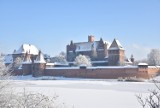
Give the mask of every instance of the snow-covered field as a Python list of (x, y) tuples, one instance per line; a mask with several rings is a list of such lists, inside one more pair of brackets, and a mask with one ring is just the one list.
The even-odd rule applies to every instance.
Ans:
[[(24, 77), (18, 77), (11, 81), (13, 87), (15, 87), (14, 89), (18, 91), (23, 90), (24, 86), (28, 91), (39, 92), (46, 95), (47, 95), (51, 97), (55, 95), (55, 94), (59, 96), (58, 101), (60, 103), (65, 103), (66, 107), (69, 108), (120, 108), (141, 108), (140, 104), (139, 104), (135, 95), (141, 94), (145, 96), (148, 92), (148, 90), (151, 90), (155, 88), (154, 84), (149, 82), (118, 82), (115, 80), (105, 80), (85, 79), (77, 79), (53, 78), (49, 78), (55, 80), (42, 80), (34, 78), (30, 76), (26, 76)], [(46, 79), (45, 77), (41, 79)]]

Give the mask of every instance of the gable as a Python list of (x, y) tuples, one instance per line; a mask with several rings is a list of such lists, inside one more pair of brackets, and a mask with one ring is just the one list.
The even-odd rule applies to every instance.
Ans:
[(109, 49), (109, 50), (113, 50), (122, 49), (123, 51), (123, 48), (119, 41), (115, 39), (114, 39)]

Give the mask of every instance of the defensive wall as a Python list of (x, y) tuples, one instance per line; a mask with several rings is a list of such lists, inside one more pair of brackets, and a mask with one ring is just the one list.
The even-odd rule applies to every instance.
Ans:
[(94, 68), (82, 68), (78, 69), (74, 68), (66, 68), (62, 69), (62, 68), (49, 69), (45, 69), (44, 74), (46, 76), (58, 76), (80, 78), (90, 78), (107, 79), (116, 79), (120, 77), (124, 77), (122, 78), (129, 77), (145, 78), (149, 78), (148, 73), (146, 72), (140, 72), (138, 71), (138, 67), (128, 67), (130, 68), (124, 67), (106, 67), (108, 68), (100, 67), (96, 67)]
[[(122, 77), (122, 78), (131, 77), (143, 78), (147, 79), (160, 73), (160, 67), (152, 66), (148, 66), (147, 68), (135, 66), (128, 66), (130, 67), (124, 66), (110, 66), (106, 67), (86, 67), (81, 68), (77, 67), (57, 67), (47, 68), (47, 67), (38, 74), (38, 70), (37, 73), (36, 71), (32, 72), (28, 72), (29, 70), (28, 71), (23, 69), (18, 69), (14, 71), (14, 75), (26, 75), (31, 74), (36, 77), (41, 76), (60, 76), (74, 78), (89, 78), (106, 79), (116, 79)], [(36, 72), (36, 76), (34, 73), (34, 72)], [(25, 69), (27, 69), (26, 67)]]

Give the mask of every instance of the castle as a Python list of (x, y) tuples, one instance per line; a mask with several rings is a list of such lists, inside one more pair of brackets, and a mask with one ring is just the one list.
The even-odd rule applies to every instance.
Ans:
[(92, 64), (94, 66), (118, 66), (122, 64), (124, 64), (125, 60), (125, 51), (124, 49), (118, 40), (114, 39), (112, 43), (110, 45), (110, 42), (106, 41), (104, 41), (101, 37), (99, 41), (95, 41), (95, 37), (91, 35), (89, 36), (88, 37), (88, 42), (83, 42), (73, 43), (73, 41), (71, 41), (69, 45), (67, 45), (66, 49), (67, 57), (67, 61), (71, 64), (73, 63), (77, 55), (78, 56), (80, 54), (88, 56), (91, 58)]
[[(42, 52), (37, 48), (33, 45), (29, 44), (23, 44), (17, 51), (15, 50), (12, 55), (7, 55), (5, 61), (6, 65), (8, 65), (12, 63), (14, 65), (17, 57), (21, 57), (23, 61), (22, 60), (22, 64), (19, 67), (14, 69), (13, 74), (14, 75), (27, 75), (31, 74), (35, 77), (42, 76), (59, 76), (68, 77), (89, 78), (103, 78), (112, 79), (121, 77), (125, 78), (128, 77), (149, 78), (156, 75), (160, 73), (160, 66), (148, 66), (148, 64), (142, 63), (138, 64), (138, 66), (117, 66), (125, 62), (124, 55), (125, 57), (125, 51), (124, 49), (118, 40), (114, 39), (112, 43), (110, 44), (111, 43), (104, 41), (101, 37), (100, 41), (94, 41), (94, 37), (93, 36), (89, 36), (88, 38), (88, 42), (84, 42), (84, 46), (83, 47), (83, 43), (73, 43), (73, 41), (71, 41), (71, 45), (67, 45), (67, 60), (71, 62), (73, 62), (73, 58), (79, 54), (82, 54), (87, 55), (91, 57), (92, 63), (99, 61), (101, 64), (105, 62), (101, 62), (103, 61), (107, 61), (104, 63), (108, 65), (103, 66), (89, 67), (83, 68), (85, 67), (55, 67), (55, 63), (47, 63)], [(93, 52), (94, 51), (96, 52), (95, 56)], [(134, 60), (132, 56), (132, 61)], [(87, 48), (85, 47), (88, 46)], [(95, 64), (98, 65), (100, 64)]]

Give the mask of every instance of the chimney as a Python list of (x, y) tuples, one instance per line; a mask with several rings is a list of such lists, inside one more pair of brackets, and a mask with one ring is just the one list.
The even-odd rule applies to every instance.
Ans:
[(94, 42), (95, 37), (91, 35), (89, 35), (88, 38), (88, 42)]

